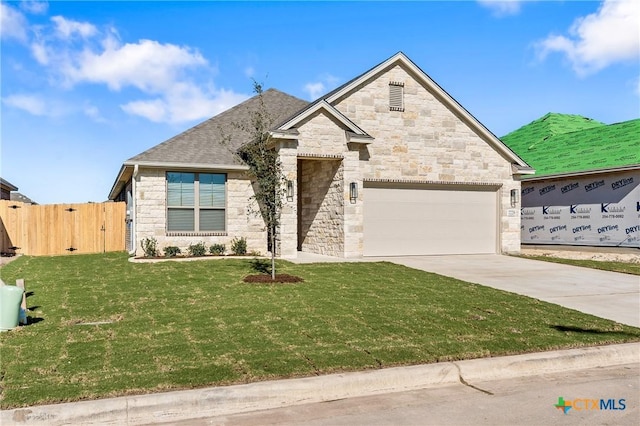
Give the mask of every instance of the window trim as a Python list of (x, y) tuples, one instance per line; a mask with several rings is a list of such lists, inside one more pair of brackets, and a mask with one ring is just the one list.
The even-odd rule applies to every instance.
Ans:
[[(227, 214), (228, 208), (228, 174), (217, 172), (197, 172), (181, 170), (167, 170), (165, 173), (165, 232), (166, 236), (224, 236), (228, 235), (228, 218)], [(168, 173), (194, 173), (194, 202), (193, 206), (169, 206), (168, 190), (169, 180)], [(224, 176), (224, 208), (206, 206), (200, 207), (200, 174), (211, 174)], [(194, 212), (194, 231), (169, 230), (169, 209), (180, 210), (189, 210)], [(212, 210), (223, 211), (224, 215), (224, 230), (214, 231), (199, 231), (200, 221), (200, 210)]]

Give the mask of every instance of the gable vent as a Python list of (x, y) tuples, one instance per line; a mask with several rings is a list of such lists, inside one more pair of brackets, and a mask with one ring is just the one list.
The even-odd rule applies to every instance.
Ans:
[(400, 82), (389, 82), (389, 101), (390, 111), (404, 111), (403, 93), (404, 91), (404, 83)]

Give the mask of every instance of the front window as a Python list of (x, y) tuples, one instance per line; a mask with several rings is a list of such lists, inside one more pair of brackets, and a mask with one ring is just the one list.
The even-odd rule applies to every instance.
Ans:
[(207, 233), (225, 232), (226, 180), (226, 174), (174, 172), (167, 172), (167, 232), (186, 232)]

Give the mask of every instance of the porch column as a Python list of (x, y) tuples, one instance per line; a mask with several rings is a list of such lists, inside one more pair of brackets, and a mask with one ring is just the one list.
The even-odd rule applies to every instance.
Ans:
[[(363, 186), (362, 175), (360, 169), (359, 150), (351, 150), (344, 153), (343, 165), (344, 193), (344, 258), (351, 258), (362, 257), (363, 249)], [(357, 186), (358, 197), (354, 200), (351, 199), (351, 182), (355, 182)]]
[(297, 198), (298, 194), (297, 181), (297, 141), (286, 140), (276, 142), (275, 148), (278, 152), (283, 174), (286, 180), (292, 182), (294, 191), (293, 201), (288, 201), (286, 193), (286, 185), (283, 197), (283, 205), (280, 220), (280, 228), (277, 237), (278, 255), (283, 258), (297, 258), (298, 229)]

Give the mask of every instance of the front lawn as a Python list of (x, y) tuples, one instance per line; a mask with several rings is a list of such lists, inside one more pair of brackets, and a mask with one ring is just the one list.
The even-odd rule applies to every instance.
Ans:
[(522, 255), (521, 257), (537, 260), (570, 265), (615, 272), (625, 273), (635, 275), (640, 275), (640, 263), (596, 260), (576, 259), (568, 259), (550, 256), (540, 255)]
[(73, 255), (54, 257), (21, 257), (0, 270), (5, 283), (24, 277), (29, 295), (27, 300), (33, 324), (0, 334), (1, 352), (0, 382), (2, 408), (216, 385), (443, 361), (640, 340), (640, 330), (521, 296), (389, 263), (357, 263), (296, 265), (281, 261), (278, 272), (303, 277), (304, 283), (272, 285), (243, 283), (243, 277), (254, 272), (250, 261), (226, 259), (148, 264), (131, 264), (123, 252), (100, 255)]

